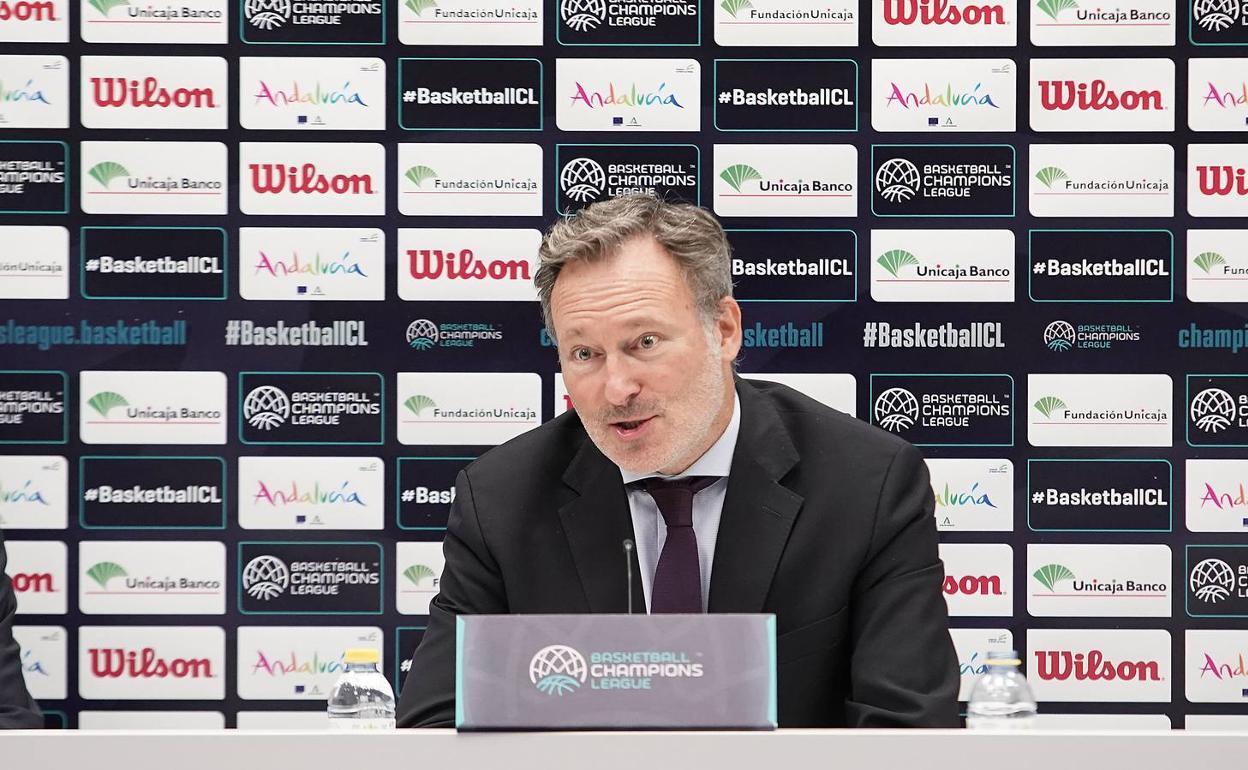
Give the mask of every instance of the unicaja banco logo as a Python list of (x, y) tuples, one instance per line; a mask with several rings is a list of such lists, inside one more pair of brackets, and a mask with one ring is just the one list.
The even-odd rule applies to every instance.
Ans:
[(89, 0), (89, 5), (103, 15), (108, 16), (110, 11), (114, 8), (131, 5), (127, 0)]
[(406, 331), (406, 339), (410, 347), (419, 350), (428, 350), (436, 345), (440, 337), (438, 326), (431, 321), (424, 319), (419, 319), (410, 323)]
[(882, 164), (876, 173), (875, 178), (876, 189), (884, 199), (894, 203), (911, 200), (918, 191), (921, 185), (921, 177), (918, 168), (910, 161), (904, 158), (893, 158)]
[(126, 168), (120, 164), (112, 161), (106, 161), (94, 165), (87, 173), (104, 187), (108, 188), (111, 182), (117, 178), (129, 176), (130, 174)]
[(723, 170), (720, 174), (720, 178), (737, 192), (741, 192), (741, 186), (748, 181), (761, 180), (763, 176), (754, 168), (746, 164), (735, 164)]
[(265, 385), (254, 389), (245, 398), (243, 408), (244, 417), (252, 427), (263, 430), (270, 430), (283, 424), (290, 417), (291, 405), (290, 400), (284, 391), (274, 386)]
[(1049, 564), (1041, 567), (1033, 573), (1033, 577), (1051, 592), (1055, 592), (1057, 584), (1064, 581), (1073, 580), (1076, 575), (1068, 568), (1059, 564)]
[(585, 32), (598, 28), (607, 15), (606, 0), (562, 0), (560, 7), (561, 18), (568, 27), (579, 32)]
[(420, 188), (424, 182), (429, 179), (436, 178), (438, 175), (436, 171), (427, 166), (422, 165), (419, 165), (408, 168), (404, 175), (415, 187)]
[(885, 390), (876, 400), (874, 405), (875, 417), (880, 426), (892, 432), (898, 432), (911, 428), (917, 422), (919, 414), (919, 406), (917, 398), (908, 390), (898, 387)]
[(252, 26), (262, 30), (272, 30), (280, 27), (291, 19), (292, 11), (292, 0), (247, 0), (244, 4), (244, 14)]
[(1062, 352), (1072, 349), (1076, 340), (1076, 334), (1073, 325), (1063, 320), (1050, 322), (1046, 328), (1044, 334), (1044, 343), (1051, 351)]
[(606, 187), (606, 177), (605, 172), (601, 165), (589, 158), (577, 158), (564, 165), (560, 175), (560, 185), (567, 197), (572, 200), (583, 203), (595, 199), (601, 195)]
[(892, 276), (897, 277), (901, 269), (908, 266), (915, 266), (919, 264), (919, 260), (912, 253), (902, 249), (894, 249), (886, 252), (877, 258), (877, 263)]
[(753, 6), (750, 0), (724, 0), (720, 4), (721, 8), (735, 19), (737, 17), (737, 13), (743, 10), (753, 8)]
[(1192, 7), (1193, 18), (1202, 29), (1217, 32), (1223, 31), (1238, 22), (1241, 14), (1240, 0), (1195, 0)]
[(1078, 8), (1078, 4), (1073, 0), (1039, 0), (1036, 5), (1037, 9), (1052, 19), (1056, 21), (1062, 11), (1070, 9)]
[(404, 407), (418, 417), (422, 416), (425, 409), (430, 408), (436, 408), (436, 403), (429, 397), (422, 394), (409, 397), (404, 403)]
[(1234, 400), (1228, 392), (1219, 388), (1207, 388), (1196, 395), (1190, 406), (1190, 418), (1197, 428), (1203, 431), (1214, 433), (1229, 427), (1235, 419), (1236, 411)]
[(97, 563), (87, 570), (86, 574), (102, 588), (106, 589), (109, 581), (114, 578), (127, 576), (127, 572), (119, 565), (115, 563), (106, 561)]
[(119, 394), (109, 391), (106, 391), (95, 394), (92, 398), (88, 400), (87, 405), (103, 418), (107, 419), (111, 410), (116, 407), (129, 405), (126, 399)]
[(1039, 412), (1047, 419), (1052, 417), (1055, 411), (1066, 409), (1068, 407), (1063, 400), (1054, 396), (1047, 396), (1037, 400), (1033, 406)]
[(290, 575), (287, 565), (275, 556), (263, 555), (253, 558), (244, 568), (242, 574), (242, 587), (253, 598), (268, 601), (283, 593), (289, 585)]
[(1196, 256), (1193, 261), (1196, 267), (1208, 275), (1216, 266), (1223, 266), (1227, 264), (1225, 257), (1218, 253), (1211, 251), (1207, 251)]
[(587, 678), (587, 665), (583, 656), (573, 648), (563, 645), (550, 645), (539, 650), (531, 660), (529, 668), (530, 680), (540, 691), (548, 695), (556, 695), (561, 696), (578, 690)]
[(1234, 572), (1230, 565), (1219, 559), (1204, 559), (1192, 569), (1189, 578), (1190, 589), (1197, 598), (1205, 602), (1216, 603), (1225, 599), (1229, 598), (1235, 586), (1235, 577)]
[(406, 0), (405, 6), (416, 15), (419, 16), (426, 10), (437, 7), (436, 0)]
[(1054, 183), (1069, 178), (1068, 174), (1060, 168), (1053, 166), (1048, 166), (1039, 170), (1035, 176), (1046, 188), (1053, 189)]

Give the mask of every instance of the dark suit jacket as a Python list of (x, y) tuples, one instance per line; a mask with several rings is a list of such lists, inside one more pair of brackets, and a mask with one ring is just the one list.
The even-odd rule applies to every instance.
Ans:
[[(956, 727), (959, 672), (948, 624), (929, 477), (919, 451), (903, 440), (825, 406), (785, 386), (737, 379), (741, 421), (717, 540), (708, 599), (710, 612), (775, 613), (777, 620), (778, 718), (780, 727)], [(459, 475), (444, 542), (445, 566), (426, 630), (400, 695), (399, 726), (454, 726), (455, 616), (459, 613), (623, 613), (628, 608), (620, 544), (634, 532), (619, 469), (598, 450), (571, 411), (483, 455)], [(643, 596), (638, 571), (634, 567), (634, 597)]]
[(43, 721), (37, 705), (28, 693), (23, 676), (19, 647), (12, 634), (16, 610), (16, 598), (9, 578), (6, 573), (7, 557), (2, 538), (0, 535), (0, 729), (26, 729), (43, 727)]

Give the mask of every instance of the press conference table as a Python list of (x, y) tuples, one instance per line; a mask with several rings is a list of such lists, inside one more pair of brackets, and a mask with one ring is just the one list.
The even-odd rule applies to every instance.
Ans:
[(380, 733), (222, 731), (14, 731), (0, 734), (0, 768), (7, 770), (380, 770), (661, 770), (784, 770), (809, 767), (824, 770), (1117, 770), (1181, 770), (1185, 768), (1243, 768), (1248, 762), (1248, 733), (1175, 731), (983, 733), (958, 730), (783, 730), (775, 732), (614, 732), (458, 734), (450, 730), (404, 730)]

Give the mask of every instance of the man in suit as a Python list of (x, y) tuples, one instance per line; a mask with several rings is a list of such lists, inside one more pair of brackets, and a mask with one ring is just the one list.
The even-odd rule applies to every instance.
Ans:
[(43, 721), (38, 707), (27, 691), (22, 670), (20, 649), (12, 634), (16, 611), (16, 599), (10, 579), (6, 573), (7, 558), (2, 535), (0, 535), (0, 729), (29, 729), (43, 727)]
[(651, 612), (775, 613), (777, 625), (778, 720), (780, 727), (957, 726), (958, 665), (949, 634), (929, 477), (919, 452), (906, 442), (778, 384), (742, 380), (733, 373), (742, 338), (741, 312), (732, 295), (728, 245), (722, 228), (706, 210), (638, 195), (598, 203), (553, 226), (542, 244), (536, 284), (574, 410), (484, 454), (458, 476), (444, 544), (445, 564), (425, 635), (413, 659), (397, 711), (400, 726), (453, 726), (456, 615), (462, 613), (626, 613), (622, 542), (636, 541), (634, 592)]

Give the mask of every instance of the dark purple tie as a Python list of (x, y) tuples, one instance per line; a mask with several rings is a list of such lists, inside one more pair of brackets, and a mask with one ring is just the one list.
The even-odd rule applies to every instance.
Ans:
[(666, 539), (656, 569), (652, 586), (651, 613), (703, 613), (698, 547), (692, 516), (694, 494), (718, 481), (720, 477), (696, 476), (671, 481), (654, 478), (645, 479), (643, 483), (659, 508), (667, 526)]

